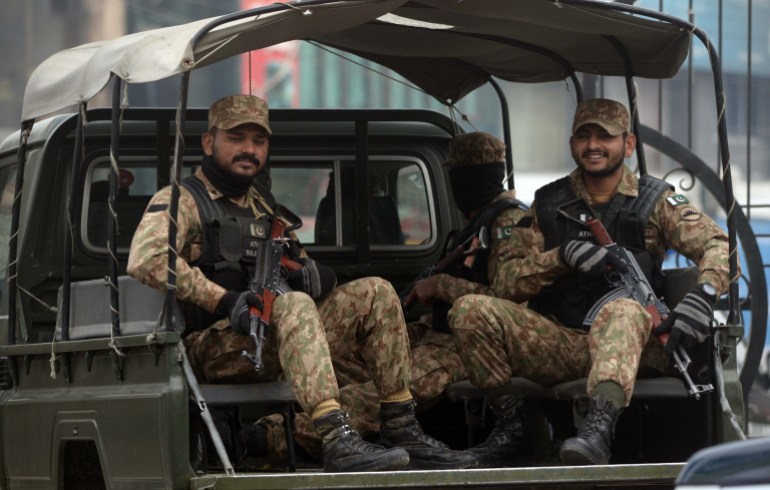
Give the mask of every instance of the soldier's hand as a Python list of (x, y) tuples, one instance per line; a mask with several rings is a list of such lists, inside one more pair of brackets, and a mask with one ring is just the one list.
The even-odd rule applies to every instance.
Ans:
[(615, 255), (609, 252), (606, 248), (589, 242), (578, 240), (569, 240), (561, 245), (559, 251), (559, 255), (562, 261), (565, 265), (578, 271), (588, 279), (605, 274), (612, 268), (622, 273), (628, 272), (627, 265)]
[(426, 304), (431, 304), (434, 298), (439, 275), (432, 275), (416, 282), (413, 288), (405, 299), (403, 304), (409, 305), (416, 301)]
[(303, 266), (295, 270), (287, 270), (286, 279), (288, 285), (292, 290), (305, 292), (314, 299), (319, 299), (327, 294), (335, 287), (337, 282), (336, 274), (332, 268), (316, 262), (309, 258), (299, 258), (294, 260)]
[(698, 287), (687, 294), (660, 325), (654, 331), (655, 335), (671, 333), (665, 347), (666, 354), (671, 355), (680, 343), (686, 348), (691, 347), (695, 342), (702, 343), (710, 334), (710, 328), (713, 317), (713, 301), (703, 292)]
[(219, 314), (228, 317), (230, 321), (230, 325), (233, 330), (244, 335), (249, 335), (250, 331), (250, 316), (249, 307), (253, 307), (261, 311), (264, 307), (262, 299), (257, 295), (248, 291), (237, 293), (233, 291), (228, 291), (220, 300), (215, 311)]

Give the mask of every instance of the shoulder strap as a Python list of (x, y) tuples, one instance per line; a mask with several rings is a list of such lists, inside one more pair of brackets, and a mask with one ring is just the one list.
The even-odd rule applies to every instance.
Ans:
[(192, 175), (182, 180), (180, 185), (189, 191), (194, 199), (200, 215), (201, 224), (207, 223), (212, 221), (217, 217), (228, 214), (222, 203), (217, 200), (212, 200), (209, 195), (204, 183), (196, 175)]
[(518, 199), (510, 198), (506, 198), (495, 201), (486, 207), (480, 214), (476, 216), (459, 232), (454, 235), (452, 242), (452, 248), (456, 247), (470, 236), (478, 233), (482, 226), (489, 228), (498, 215), (508, 208), (520, 207), (526, 209), (526, 205)]
[(643, 223), (647, 222), (662, 194), (667, 190), (673, 190), (673, 186), (661, 179), (648, 175), (644, 175), (639, 178), (638, 193), (638, 197), (632, 203), (630, 207), (630, 211), (635, 211), (637, 216)]
[(564, 203), (574, 200), (576, 196), (570, 185), (569, 176), (565, 176), (538, 189), (535, 193), (535, 201), (537, 205), (536, 211), (538, 223), (545, 240), (545, 250), (549, 250), (559, 244), (560, 238), (556, 219), (558, 206)]

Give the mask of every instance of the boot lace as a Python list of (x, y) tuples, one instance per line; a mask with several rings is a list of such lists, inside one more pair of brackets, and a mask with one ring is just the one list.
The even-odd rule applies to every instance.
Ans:
[(385, 448), (365, 441), (360, 436), (358, 432), (346, 423), (337, 428), (337, 436), (339, 441), (350, 451), (356, 453), (368, 453), (378, 451)]
[(578, 430), (578, 436), (584, 438), (594, 438), (597, 436), (603, 436), (606, 432), (607, 427), (612, 423), (614, 408), (612, 404), (608, 399), (601, 402), (592, 402), (587, 415), (583, 423)]

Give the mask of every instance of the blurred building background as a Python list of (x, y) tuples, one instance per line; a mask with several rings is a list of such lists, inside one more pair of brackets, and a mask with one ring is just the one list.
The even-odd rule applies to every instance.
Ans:
[[(172, 25), (272, 3), (266, 0), (4, 0), (0, 28), (0, 43), (4, 64), (0, 74), (0, 138), (17, 128), (25, 83), (33, 68), (53, 52), (88, 42), (116, 37), (128, 33)], [(249, 54), (192, 78), (190, 104), (204, 107), (219, 96), (236, 91), (248, 91), (267, 98), (272, 107), (427, 108), (448, 112), (435, 100), (394, 80), (399, 78), (389, 70), (303, 42), (293, 42)], [(770, 21), (770, 2), (746, 0), (622, 0), (633, 4), (693, 21), (706, 31), (721, 54), (728, 107), (727, 118), (735, 173), (747, 172), (746, 163), (768, 161), (770, 122), (770, 36), (764, 28)], [(715, 162), (714, 92), (706, 49), (695, 39), (693, 54), (676, 78), (664, 81), (638, 80), (640, 91), (640, 116), (643, 123), (667, 134), (705, 160)], [(565, 145), (552, 143), (564, 141), (575, 102), (574, 91), (565, 83), (529, 85), (503, 83), (511, 113), (513, 148), (517, 170), (560, 171), (572, 165)], [(473, 127), (498, 134), (502, 131), (498, 102), (492, 90), (484, 87), (456, 104)], [(177, 80), (166, 80), (158, 83), (131, 86), (129, 102), (132, 106), (177, 104)], [(624, 81), (584, 77), (586, 94), (625, 98)], [(770, 178), (770, 165), (753, 165), (752, 179)], [(665, 172), (667, 161), (653, 155), (648, 163), (652, 172)], [(95, 100), (91, 105), (104, 105), (106, 101)]]

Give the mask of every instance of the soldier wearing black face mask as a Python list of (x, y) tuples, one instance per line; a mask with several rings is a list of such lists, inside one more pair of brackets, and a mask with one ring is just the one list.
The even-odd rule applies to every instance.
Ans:
[(512, 230), (524, 214), (522, 203), (515, 198), (515, 190), (504, 190), (505, 164), (503, 160), (505, 152), (505, 143), (485, 132), (473, 132), (456, 136), (450, 144), (450, 150), (446, 164), (449, 169), (450, 184), (456, 205), (468, 221), (465, 227), (451, 236), (447, 243), (446, 251), (452, 250), (478, 233), (483, 226), (489, 231), (490, 247), (475, 254), (472, 258), (456, 264), (441, 274), (419, 281), (408, 301), (416, 300), (433, 304), (432, 329), (448, 333), (447, 313), (453, 300), (464, 294), (483, 292), (478, 288), (488, 286), (494, 278), (500, 254)]
[[(413, 351), (413, 370), (417, 364), (414, 353), (421, 349), (433, 348), (436, 353), (434, 362), (444, 366), (454, 366), (455, 377), (466, 377), (465, 368), (457, 349), (464, 349), (462, 345), (456, 344), (449, 333), (447, 314), (453, 303), (462, 296), (470, 294), (488, 294), (501, 262), (511, 258), (511, 251), (524, 253), (524, 249), (510, 246), (508, 242), (515, 228), (528, 227), (531, 222), (521, 202), (516, 199), (514, 190), (505, 190), (504, 142), (483, 131), (457, 135), (451, 142), (447, 162), (452, 192), (458, 208), (468, 220), (466, 226), (449, 238), (447, 250), (451, 250), (468, 241), (471, 247), (477, 246), (474, 238), (484, 226), (489, 232), (489, 248), (475, 253), (441, 273), (419, 281), (405, 302), (416, 300), (433, 305), (432, 318), (422, 318), (421, 322), (432, 326), (432, 330)], [(524, 465), (531, 461), (533, 446), (531, 435), (522, 410), (518, 410), (515, 417), (508, 417), (506, 412), (493, 405), (497, 423), (485, 442), (468, 450), (479, 457), (480, 466), (488, 467)], [(444, 378), (444, 386), (458, 379)]]

